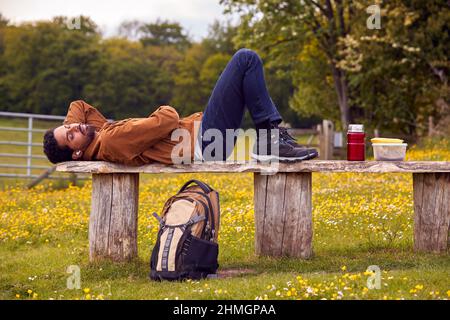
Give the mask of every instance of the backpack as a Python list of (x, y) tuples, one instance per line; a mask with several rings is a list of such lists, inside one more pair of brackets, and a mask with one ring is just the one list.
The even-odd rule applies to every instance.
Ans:
[(160, 223), (157, 240), (152, 252), (150, 262), (150, 279), (155, 280), (172, 280), (199, 279), (214, 276), (218, 268), (218, 245), (217, 241), (220, 221), (219, 193), (205, 183), (197, 180), (190, 180), (183, 185), (178, 193), (168, 199), (163, 207), (161, 216), (153, 213)]

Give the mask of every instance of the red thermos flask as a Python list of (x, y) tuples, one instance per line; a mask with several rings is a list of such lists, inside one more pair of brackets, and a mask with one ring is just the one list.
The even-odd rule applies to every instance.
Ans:
[(365, 139), (364, 126), (361, 124), (350, 124), (348, 128), (347, 137), (347, 160), (352, 161), (365, 161)]

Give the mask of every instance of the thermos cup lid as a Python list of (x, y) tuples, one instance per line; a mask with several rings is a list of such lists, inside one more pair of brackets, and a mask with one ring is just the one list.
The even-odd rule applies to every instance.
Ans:
[(362, 124), (349, 124), (348, 129), (349, 132), (364, 132), (364, 125)]

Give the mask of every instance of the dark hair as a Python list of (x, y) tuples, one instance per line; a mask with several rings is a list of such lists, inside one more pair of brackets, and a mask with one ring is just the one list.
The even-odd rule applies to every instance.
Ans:
[(43, 150), (47, 157), (49, 161), (55, 164), (59, 162), (70, 161), (72, 160), (72, 153), (73, 151), (69, 148), (63, 148), (59, 147), (56, 140), (54, 136), (54, 128), (46, 131), (44, 135)]

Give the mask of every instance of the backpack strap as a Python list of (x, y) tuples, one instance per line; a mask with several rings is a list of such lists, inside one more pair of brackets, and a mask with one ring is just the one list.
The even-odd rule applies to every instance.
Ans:
[(198, 180), (192, 179), (185, 183), (181, 188), (178, 193), (180, 193), (184, 191), (187, 187), (193, 183), (197, 184), (205, 193), (209, 193), (213, 191), (213, 189), (205, 183), (202, 182)]
[(187, 225), (189, 225), (196, 224), (196, 223), (206, 219), (206, 217), (205, 216), (201, 216), (197, 214), (195, 216), (191, 217), (187, 223)]
[(152, 215), (159, 221), (161, 227), (162, 225), (162, 228), (165, 224), (164, 220), (155, 212), (154, 211)]
[(206, 219), (206, 217), (205, 216), (201, 216), (197, 214), (189, 219), (188, 222), (184, 223), (185, 224), (171, 225), (166, 225), (165, 221), (155, 212), (154, 211), (153, 215), (159, 222), (161, 227), (176, 228), (184, 227), (188, 227), (201, 221)]

